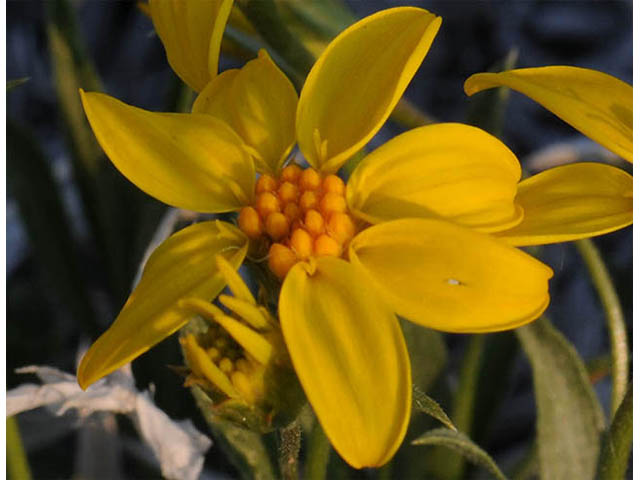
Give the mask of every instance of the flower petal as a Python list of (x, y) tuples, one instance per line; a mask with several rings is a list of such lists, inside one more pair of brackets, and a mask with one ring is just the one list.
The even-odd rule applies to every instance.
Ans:
[(467, 79), (464, 86), (467, 95), (471, 95), (479, 91), (499, 86), (506, 86), (523, 93), (542, 105), (585, 135), (627, 160), (632, 162), (632, 123), (633, 91), (630, 85), (610, 75), (593, 70), (566, 66), (550, 66), (544, 67), (512, 70), (499, 73), (486, 73), (476, 74)]
[(207, 113), (217, 116), (228, 123), (256, 153), (258, 170), (276, 174), (288, 155), (295, 142), (295, 115), (298, 98), (295, 89), (291, 83), (270, 58), (266, 50), (261, 49), (257, 58), (247, 63), (242, 69), (224, 73), (215, 79), (202, 91), (193, 106), (193, 113)]
[(225, 26), (233, 4), (233, 0), (217, 0), (195, 1), (173, 0), (150, 0), (149, 7), (155, 30), (159, 36), (165, 48), (169, 63), (178, 76), (195, 91), (201, 91), (217, 73), (220, 47)]
[(521, 220), (521, 210), (515, 206), (514, 199), (521, 172), (518, 160), (512, 152), (498, 139), (478, 128), (456, 123), (433, 125), (417, 128), (396, 137), (365, 157), (350, 177), (347, 187), (347, 199), (351, 212), (372, 223), (410, 217), (435, 218), (442, 217), (457, 223), (484, 231), (494, 231), (508, 228)]
[(279, 312), (283, 334), (295, 369), (310, 402), (322, 426), (335, 449), (354, 468), (379, 466), (387, 462), (398, 448), (405, 434), (410, 413), (411, 395), (410, 365), (407, 350), (398, 321), (388, 306), (379, 299), (374, 290), (367, 288), (368, 284), (348, 262), (331, 257), (319, 257), (315, 266), (299, 263), (292, 268), (285, 279), (280, 296)]
[(516, 201), (524, 210), (523, 222), (513, 228), (496, 234), (510, 244), (519, 246), (544, 244), (568, 241), (604, 234), (624, 227), (633, 223), (633, 178), (623, 170), (607, 165), (592, 163), (578, 163), (550, 169), (529, 178), (519, 184)]
[(223, 277), (218, 271), (215, 259), (217, 254), (222, 255), (237, 269), (246, 255), (248, 242), (243, 233), (232, 225), (219, 221), (210, 221), (192, 225), (172, 235), (156, 249), (147, 262), (141, 280), (113, 324), (91, 347), (83, 358), (78, 370), (78, 382), (83, 389), (135, 358), (183, 326), (190, 316), (177, 305), (181, 299), (191, 297), (211, 301), (225, 286)]
[(242, 147), (242, 140), (223, 122), (208, 115), (163, 113), (149, 112), (123, 103), (107, 95), (96, 93), (86, 93), (81, 90), (82, 100), (87, 117), (100, 144), (110, 159), (122, 174), (148, 194), (170, 205), (194, 211), (216, 213), (237, 210), (253, 202), (253, 188), (255, 177), (253, 163), (247, 152)]
[(406, 219), (379, 224), (365, 230), (355, 237), (350, 246), (350, 260), (365, 270), (379, 287), (380, 293), (394, 308), (397, 313), (416, 323), (435, 329), (450, 332), (476, 333), (512, 329), (538, 318), (549, 304), (548, 280), (553, 274), (552, 270), (534, 258), (487, 235), (440, 220), (426, 219)]
[(328, 173), (336, 171), (353, 154), (367, 143), (383, 125), (403, 93), (428, 51), (441, 23), (442, 19), (425, 10), (412, 7), (398, 7), (379, 12), (360, 21), (348, 28), (332, 41), (314, 65), (303, 87), (298, 107), (296, 128), (298, 141), (301, 151), (312, 166)]

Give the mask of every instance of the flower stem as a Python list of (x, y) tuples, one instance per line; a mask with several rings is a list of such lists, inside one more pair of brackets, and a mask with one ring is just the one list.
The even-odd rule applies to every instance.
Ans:
[(298, 462), (301, 440), (301, 430), (299, 422), (295, 421), (280, 431), (280, 435), (281, 443), (279, 449), (279, 461), (281, 473), (284, 480), (298, 480)]
[(331, 449), (328, 439), (321, 425), (316, 421), (313, 427), (311, 434), (306, 470), (304, 478), (311, 480), (324, 480), (326, 477), (326, 471)]
[[(454, 396), (451, 414), (451, 420), (458, 430), (472, 437), (473, 423), (473, 412), (476, 399), (480, 372), (487, 339), (486, 335), (470, 335), (468, 341), (459, 374), (459, 384)], [(454, 451), (439, 446), (433, 453), (435, 459), (433, 469), (440, 478), (455, 479), (463, 478), (465, 466), (465, 457)]]
[(624, 318), (620, 301), (607, 268), (599, 252), (593, 242), (588, 238), (575, 242), (578, 249), (590, 273), (595, 288), (603, 305), (610, 337), (611, 349), (611, 357), (612, 387), (610, 412), (613, 417), (625, 394), (627, 387), (629, 371), (629, 348)]
[(7, 468), (10, 478), (18, 480), (29, 480), (32, 478), (26, 454), (23, 445), (18, 425), (15, 417), (12, 416), (6, 419), (6, 442)]

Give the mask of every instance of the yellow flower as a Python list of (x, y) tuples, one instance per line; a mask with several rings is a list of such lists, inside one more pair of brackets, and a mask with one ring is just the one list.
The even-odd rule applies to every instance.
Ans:
[[(523, 222), (503, 234), (523, 245), (573, 240), (585, 237), (585, 233), (602, 234), (632, 223), (632, 179), (619, 169), (595, 163), (580, 163), (553, 168), (525, 180), (519, 185), (516, 200), (526, 211)], [(632, 124), (633, 94), (632, 87), (619, 79), (598, 71), (570, 66), (549, 66), (513, 70), (497, 73), (483, 73), (472, 75), (463, 85), (468, 96), (486, 89), (502, 86), (510, 87), (530, 97), (590, 138), (632, 163), (633, 135)]]
[[(504, 241), (520, 246), (522, 239), (503, 234), (522, 221), (523, 207), (514, 202), (521, 171), (516, 157), (500, 141), (478, 128), (457, 124), (431, 125), (401, 134), (364, 158), (346, 185), (334, 173), (375, 135), (392, 111), (428, 51), (442, 20), (423, 9), (403, 7), (381, 11), (356, 23), (333, 40), (312, 68), (298, 100), (294, 87), (264, 52), (239, 70), (229, 70), (214, 78), (202, 91), (190, 114), (152, 113), (130, 106), (102, 94), (81, 92), (85, 111), (100, 144), (116, 167), (142, 190), (170, 205), (203, 212), (239, 211), (238, 227), (216, 220), (189, 226), (167, 239), (151, 256), (140, 283), (109, 330), (96, 341), (79, 366), (78, 379), (83, 388), (137, 356), (184, 325), (190, 316), (183, 309), (185, 297), (210, 302), (226, 284), (215, 260), (218, 254), (237, 269), (250, 249), (268, 251), (268, 266), (283, 281), (278, 308), (281, 331), (300, 382), (335, 450), (355, 468), (386, 464), (398, 448), (407, 429), (411, 402), (411, 378), (408, 354), (396, 313), (427, 327), (453, 332), (482, 332), (514, 328), (537, 318), (547, 306), (550, 268)], [(310, 168), (285, 164), (296, 140)], [(581, 220), (595, 222), (600, 210), (581, 212)], [(609, 218), (606, 229), (622, 227)], [(583, 237), (601, 232), (583, 229)]]

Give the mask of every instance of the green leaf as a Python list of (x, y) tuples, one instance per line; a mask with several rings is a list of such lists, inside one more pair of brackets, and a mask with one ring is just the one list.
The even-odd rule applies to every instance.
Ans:
[(581, 480), (593, 478), (600, 449), (599, 436), (604, 426), (604, 417), (588, 378), (585, 366), (573, 347), (547, 319), (543, 318), (515, 331), (532, 366), (537, 410), (537, 435), (540, 466), (540, 475), (542, 480)]
[(457, 431), (455, 426), (444, 411), (437, 402), (423, 392), (414, 384), (413, 389), (414, 402), (418, 410), (429, 415), (438, 420), (451, 430)]
[(43, 268), (46, 279), (79, 326), (87, 328), (86, 333), (93, 334), (99, 331), (87, 293), (85, 279), (81, 276), (77, 253), (79, 248), (74, 241), (59, 193), (48, 163), (35, 138), (8, 119), (7, 124), (7, 183), (10, 194), (15, 198), (29, 238), (35, 257)]
[(490, 456), (481, 448), (472, 441), (463, 433), (442, 428), (429, 431), (425, 433), (417, 439), (412, 442), (413, 445), (430, 445), (446, 447), (455, 451), (459, 454), (463, 456), (469, 461), (487, 470), (496, 478), (500, 480), (506, 480), (505, 476)]
[(603, 480), (619, 480), (623, 479), (628, 468), (628, 461), (633, 435), (633, 385), (629, 382), (626, 394), (615, 415), (611, 426), (604, 436), (598, 468), (598, 474), (597, 478)]
[(70, 0), (52, 0), (47, 3), (47, 32), (57, 99), (63, 127), (70, 150), (75, 179), (78, 185), (84, 211), (100, 256), (102, 267), (106, 274), (111, 298), (114, 305), (121, 305), (129, 292), (131, 279), (135, 270), (132, 246), (148, 197), (133, 187), (107, 160), (97, 142), (85, 116), (78, 91), (79, 87), (89, 91), (102, 91), (103, 89), (78, 28), (75, 10)]
[(6, 86), (8, 92), (16, 87), (25, 83), (29, 81), (31, 77), (23, 77), (21, 78), (6, 81), (8, 82)]
[[(466, 123), (482, 128), (493, 135), (500, 137), (503, 126), (506, 108), (510, 94), (510, 90), (504, 87), (494, 89), (482, 92), (472, 97), (469, 101), (469, 108), (467, 112), (467, 119)], [(489, 70), (494, 72), (498, 71), (509, 70), (515, 68), (518, 56), (518, 52), (515, 48), (510, 50), (505, 59), (492, 66)]]

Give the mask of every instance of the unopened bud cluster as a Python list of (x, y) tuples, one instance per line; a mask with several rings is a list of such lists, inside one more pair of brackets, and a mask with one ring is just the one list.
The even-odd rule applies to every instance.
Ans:
[(260, 176), (256, 184), (256, 198), (255, 205), (241, 209), (238, 219), (238, 226), (251, 239), (267, 238), (270, 243), (268, 262), (271, 271), (277, 276), (282, 279), (295, 263), (306, 260), (310, 257), (327, 255), (340, 257), (357, 231), (356, 222), (348, 213), (345, 195), (345, 184), (337, 175), (322, 176), (313, 168), (302, 169), (293, 163), (283, 169), (279, 179), (267, 174)]
[(277, 322), (265, 307), (258, 304), (238, 273), (223, 257), (217, 257), (215, 263), (234, 296), (221, 294), (218, 298), (222, 308), (199, 298), (187, 298), (180, 301), (179, 306), (187, 314), (196, 315), (184, 332), (180, 339), (189, 372), (184, 386), (197, 385), (208, 397), (215, 409), (215, 414), (257, 431), (264, 432), (291, 421), (297, 413), (304, 400), (304, 396), (292, 366)]

